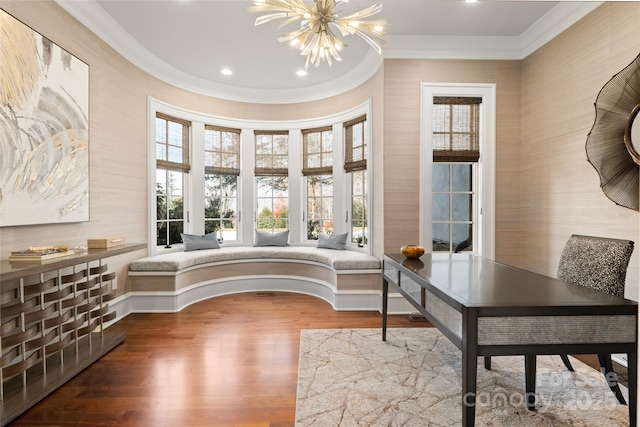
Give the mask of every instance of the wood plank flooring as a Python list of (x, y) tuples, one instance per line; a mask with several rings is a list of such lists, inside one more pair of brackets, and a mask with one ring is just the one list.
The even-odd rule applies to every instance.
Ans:
[[(328, 303), (313, 297), (289, 293), (262, 292), (224, 296), (203, 301), (174, 314), (133, 314), (111, 327), (129, 333), (125, 342), (17, 419), (11, 426), (114, 426), (174, 427), (223, 426), (282, 427), (294, 425), (300, 329), (381, 327), (381, 315), (375, 312), (335, 312)], [(389, 327), (426, 327), (429, 323), (408, 321), (407, 316), (390, 316)]]

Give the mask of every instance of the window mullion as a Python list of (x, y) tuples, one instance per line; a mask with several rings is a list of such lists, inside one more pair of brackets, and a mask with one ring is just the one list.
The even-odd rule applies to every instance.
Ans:
[(453, 165), (450, 164), (449, 167), (449, 252), (453, 252), (454, 247), (453, 236), (453, 224), (454, 226), (453, 217), (453, 197), (454, 193), (453, 188)]

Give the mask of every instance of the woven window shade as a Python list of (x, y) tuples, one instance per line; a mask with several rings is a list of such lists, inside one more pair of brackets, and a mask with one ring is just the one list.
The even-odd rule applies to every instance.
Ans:
[(483, 98), (475, 97), (434, 97), (433, 104), (433, 158), (434, 162), (477, 162), (480, 155), (479, 138), (480, 106)]
[(255, 176), (288, 176), (288, 131), (262, 131), (254, 130), (255, 144), (255, 167), (254, 172)]
[(302, 130), (303, 142), (303, 165), (302, 174), (305, 176), (322, 175), (329, 175), (333, 173), (333, 129), (330, 125), (326, 127)]
[(181, 119), (157, 112), (156, 115), (156, 168), (171, 170), (187, 173), (190, 171), (189, 140), (189, 135), (191, 122), (186, 120)]
[(366, 121), (366, 115), (361, 116), (344, 123), (345, 137), (345, 159), (344, 168), (346, 172), (352, 172), (367, 169), (367, 153), (364, 128)]
[(205, 157), (204, 161), (206, 174), (233, 175), (240, 175), (240, 139), (241, 129), (235, 129), (209, 125), (205, 125)]

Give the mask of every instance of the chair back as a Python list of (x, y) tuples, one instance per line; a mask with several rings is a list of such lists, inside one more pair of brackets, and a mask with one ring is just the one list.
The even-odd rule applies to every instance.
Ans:
[(573, 234), (568, 240), (561, 255), (558, 270), (558, 278), (565, 281), (601, 291), (615, 296), (624, 297), (626, 274), (629, 261), (634, 248), (634, 241), (578, 235)]

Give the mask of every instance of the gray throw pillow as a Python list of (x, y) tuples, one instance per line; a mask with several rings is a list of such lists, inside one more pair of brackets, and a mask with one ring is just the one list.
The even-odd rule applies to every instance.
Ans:
[(269, 232), (262, 232), (255, 229), (255, 237), (254, 246), (258, 247), (263, 246), (288, 246), (288, 242), (289, 230), (278, 232), (271, 233)]
[(346, 250), (347, 233), (335, 235), (330, 235), (323, 233), (319, 233), (318, 237), (317, 246), (319, 248), (325, 248), (339, 250)]
[(196, 235), (181, 233), (181, 237), (184, 244), (184, 251), (190, 251), (208, 249), (220, 249), (220, 246), (217, 240), (217, 237), (215, 233), (206, 234), (201, 236), (200, 235)]

